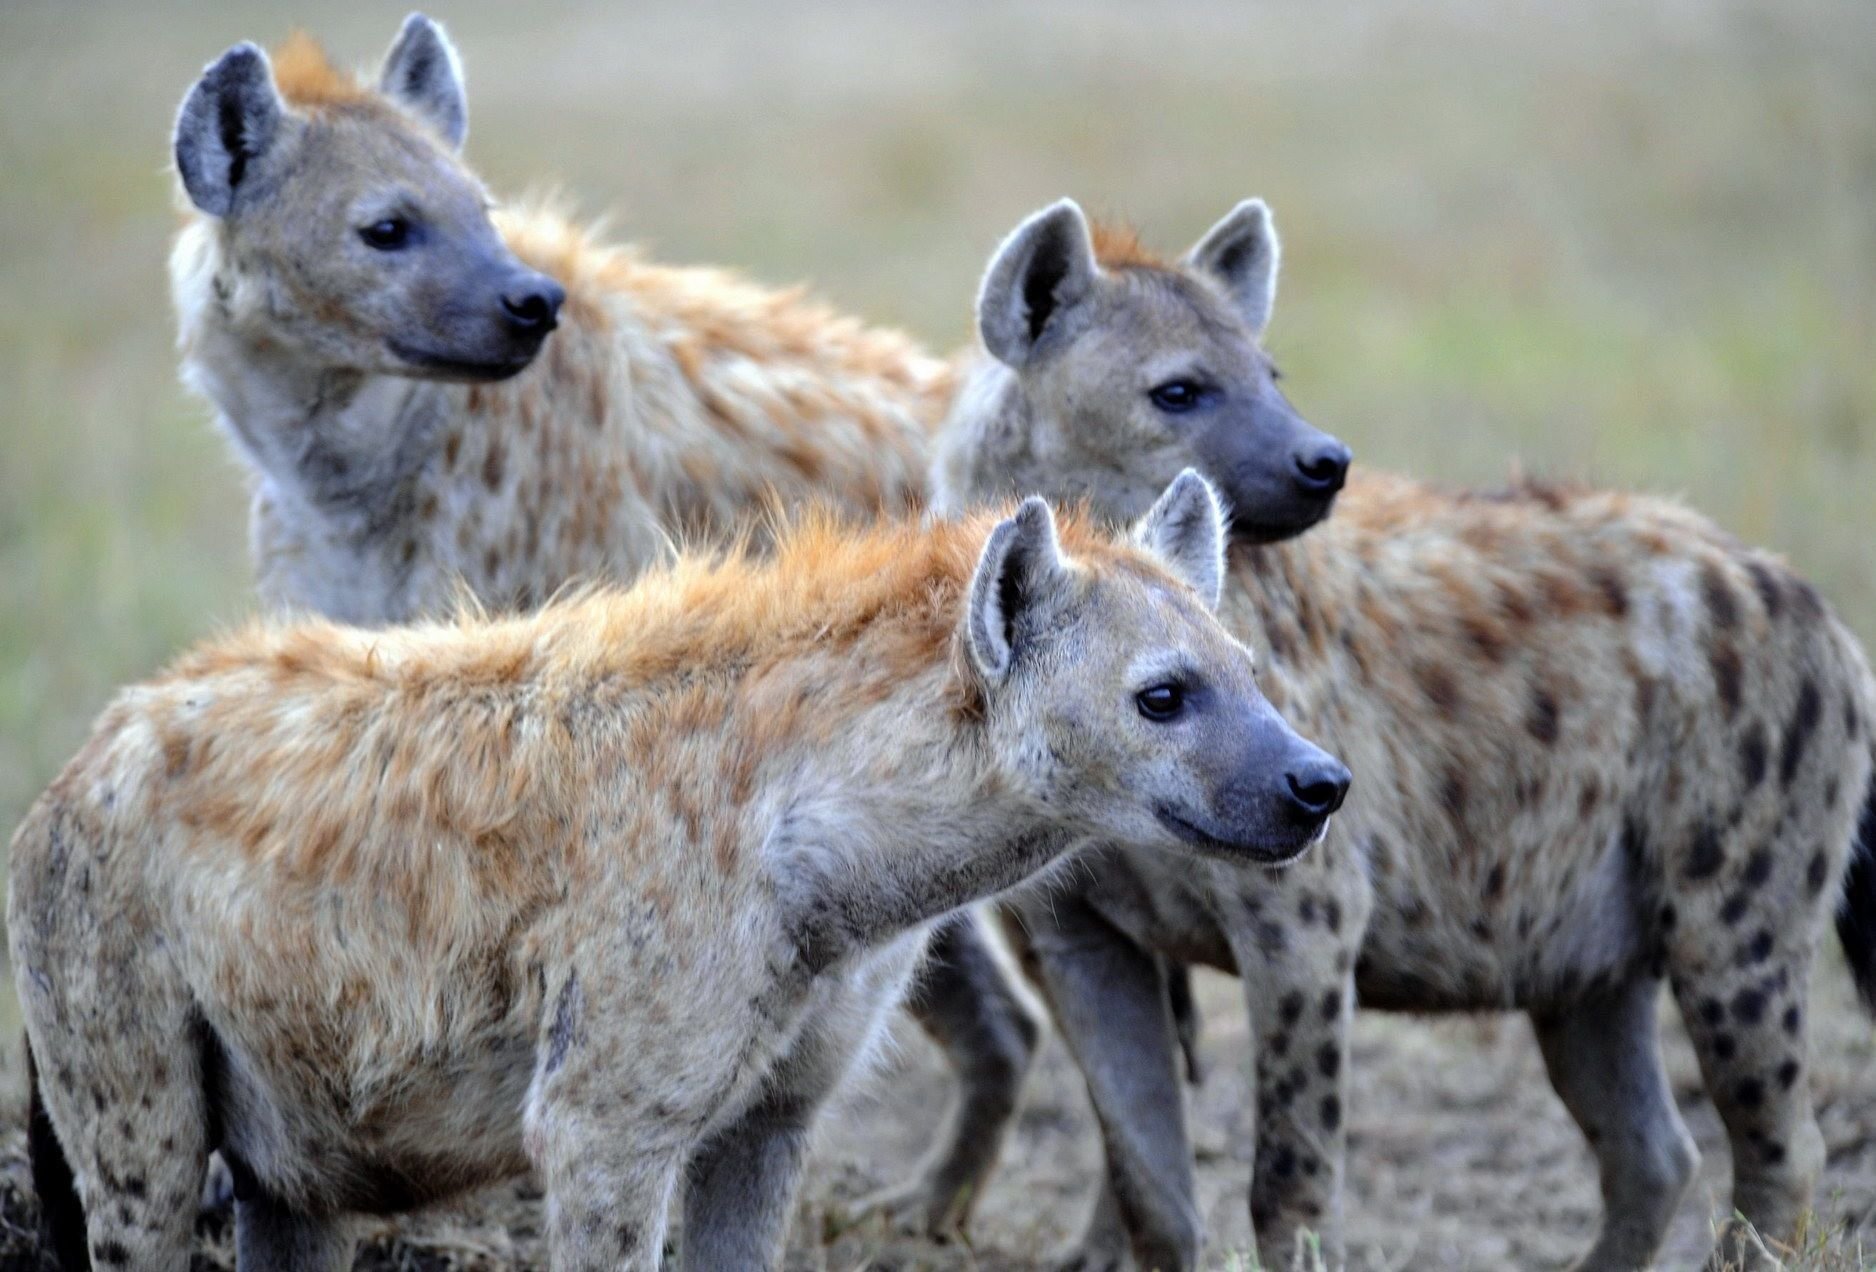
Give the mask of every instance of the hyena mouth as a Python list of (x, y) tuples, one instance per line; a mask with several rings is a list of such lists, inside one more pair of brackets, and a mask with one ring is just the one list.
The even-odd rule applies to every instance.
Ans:
[(1222, 839), (1183, 817), (1165, 805), (1156, 805), (1153, 812), (1159, 821), (1181, 839), (1206, 854), (1241, 859), (1248, 858), (1264, 865), (1280, 866), (1289, 864), (1326, 835), (1327, 819), (1310, 836), (1293, 846), (1287, 845), (1273, 849), (1267, 842), (1241, 843)]
[(387, 340), (387, 346), (392, 354), (426, 378), (468, 381), (498, 381), (513, 377), (531, 364), (539, 349), (538, 345), (527, 353), (493, 361), (465, 360), (407, 345), (395, 340)]

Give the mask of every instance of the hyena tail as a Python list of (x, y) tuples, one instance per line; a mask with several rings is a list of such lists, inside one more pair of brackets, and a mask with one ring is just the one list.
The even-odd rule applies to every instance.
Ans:
[(42, 1249), (52, 1255), (61, 1272), (88, 1272), (91, 1267), (85, 1215), (69, 1160), (60, 1144), (41, 1096), (34, 1057), (28, 1040), (25, 1045), (29, 1094), (28, 1153), (33, 1184), (39, 1202)]
[(1867, 1008), (1876, 1015), (1876, 774), (1872, 774), (1836, 918), (1837, 931), (1859, 991)]

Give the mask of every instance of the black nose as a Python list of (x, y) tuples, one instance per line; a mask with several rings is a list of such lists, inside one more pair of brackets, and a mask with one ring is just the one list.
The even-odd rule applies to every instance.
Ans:
[(1352, 456), (1348, 447), (1333, 438), (1325, 438), (1320, 442), (1301, 449), (1293, 457), (1295, 470), (1300, 484), (1310, 493), (1324, 496), (1336, 493), (1343, 487)]
[(538, 277), (503, 294), (502, 304), (510, 327), (517, 333), (543, 336), (555, 329), (559, 310), (565, 299), (565, 289), (548, 278)]
[(1295, 810), (1313, 820), (1327, 817), (1341, 807), (1351, 782), (1351, 775), (1345, 766), (1331, 757), (1324, 756), (1319, 760), (1299, 766), (1297, 770), (1286, 774), (1289, 797)]

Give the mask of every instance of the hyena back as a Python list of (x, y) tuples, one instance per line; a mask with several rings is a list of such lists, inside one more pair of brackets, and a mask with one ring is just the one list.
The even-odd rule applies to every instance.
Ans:
[(1223, 516), (1207, 484), (1188, 473), (1129, 536), (1114, 540), (1028, 500), (1007, 519), (843, 532), (825, 520), (782, 535), (770, 560), (684, 561), (627, 593), (589, 592), (527, 617), (369, 631), (319, 622), (253, 629), (187, 654), (166, 675), (122, 694), (13, 837), (7, 927), (48, 1136), (34, 1150), (69, 1161), (85, 1229), (58, 1234), (100, 1267), (187, 1268), (202, 1166), (219, 1149), (235, 1172), (240, 1267), (348, 1267), (346, 1215), (412, 1207), (530, 1167), (541, 1172), (556, 1268), (658, 1267), (669, 1198), (685, 1187), (687, 1267), (767, 1266), (776, 1263), (808, 1128), (800, 1115), (879, 1030), (934, 918), (1029, 877), (1098, 831), (1147, 849), (1286, 860), (1319, 838), (1347, 770), (1290, 731), (1257, 692), (1248, 655), (1211, 617), (1223, 568)]
[[(1807, 1085), (1804, 999), (1813, 954), (1842, 886), (1871, 766), (1872, 679), (1860, 647), (1808, 584), (1688, 511), (1659, 499), (1522, 484), (1502, 493), (1445, 493), (1397, 477), (1354, 479), (1327, 525), (1287, 544), (1235, 543), (1222, 616), (1249, 645), (1268, 654), (1266, 688), (1294, 721), (1346, 755), (1360, 780), (1321, 851), (1280, 874), (1214, 869), (1201, 879), (1124, 851), (1097, 856), (1072, 893), (1016, 902), (1023, 952), (1083, 1068), (1102, 1119), (1111, 1179), (1076, 1258), (1103, 1267), (1132, 1246), (1142, 1265), (1193, 1266), (1201, 1237), (1156, 954), (1220, 966), (1243, 976), (1256, 1052), (1258, 1143), (1250, 1208), (1267, 1263), (1286, 1265), (1302, 1228), (1318, 1230), (1339, 1259), (1348, 1019), (1354, 1001), (1411, 1011), (1527, 1010), (1535, 1019), (1552, 1080), (1598, 1153), (1608, 1214), (1585, 1268), (1647, 1265), (1692, 1173), (1695, 1155), (1662, 1073), (1652, 1012), (1664, 979), (1682, 1010), (1734, 1150), (1734, 1206), (1771, 1238), (1789, 1238), (1823, 1161)], [(1125, 462), (1136, 440), (1059, 411), (1034, 411), (1018, 433), (957, 414), (939, 449), (954, 505), (1008, 487), (1079, 496), (1108, 516), (1130, 505), (1155, 465), (1207, 457), (1173, 437), (1151, 438), (1136, 469)], [(949, 947), (926, 998), (960, 1012), (933, 1031), (954, 1043), (966, 1081), (991, 1082), (1022, 1067), (979, 1062), (971, 1052), (1009, 1003), (982, 960)], [(903, 1198), (929, 1223), (956, 1219), (989, 1165), (969, 1147), (998, 1137), (997, 1125), (964, 1126)], [(1866, 991), (1876, 986), (1876, 882), (1859, 857), (1841, 930)]]

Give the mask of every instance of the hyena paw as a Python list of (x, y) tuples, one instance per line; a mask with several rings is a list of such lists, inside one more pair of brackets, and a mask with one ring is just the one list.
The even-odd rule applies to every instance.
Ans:
[(842, 1205), (837, 1216), (844, 1228), (868, 1221), (877, 1221), (891, 1231), (941, 1240), (961, 1233), (968, 1217), (968, 1189), (945, 1188), (933, 1179), (922, 1176), (900, 1184), (890, 1186)]

